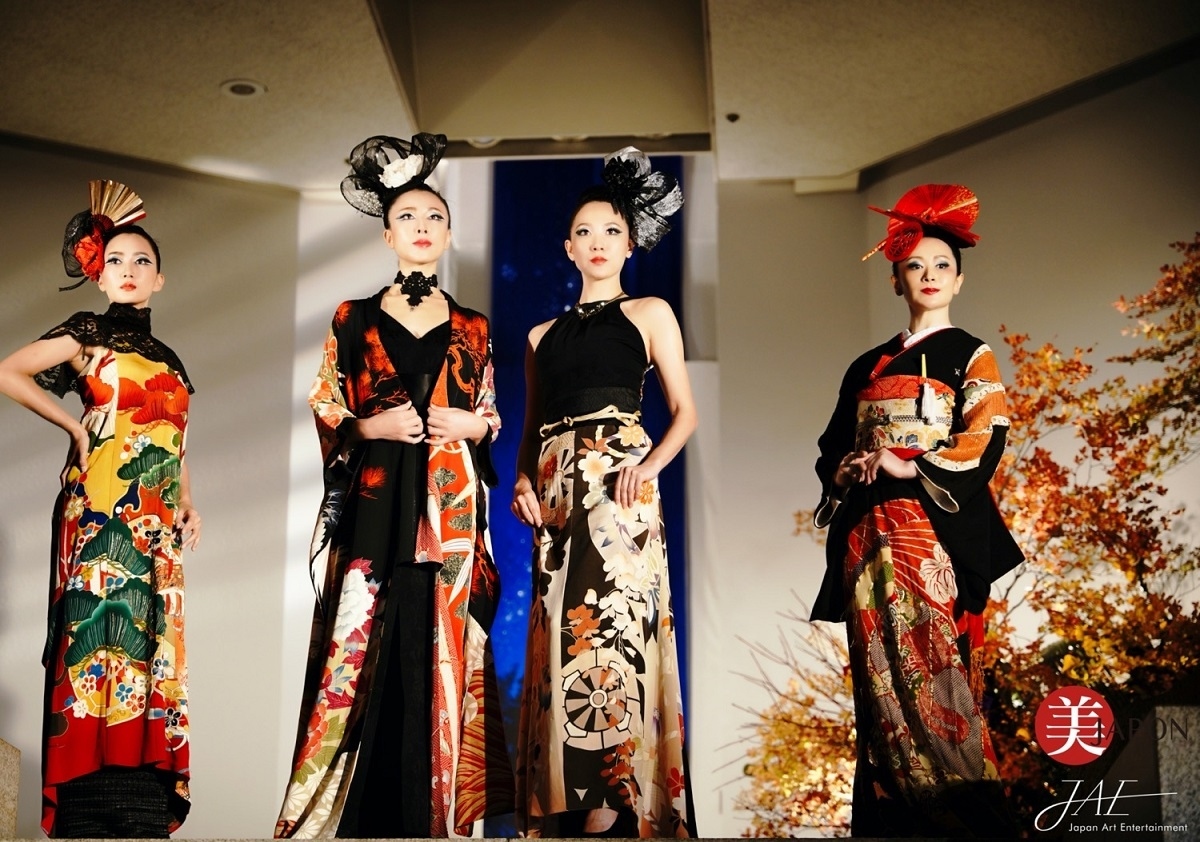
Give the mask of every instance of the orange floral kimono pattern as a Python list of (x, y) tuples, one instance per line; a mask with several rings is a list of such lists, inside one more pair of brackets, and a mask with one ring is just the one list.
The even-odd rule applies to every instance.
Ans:
[[(86, 472), (71, 468), (55, 510), (48, 637), (44, 657), (47, 687), (44, 736), (42, 829), (53, 836), (60, 785), (107, 767), (153, 767), (168, 789), (169, 829), (179, 828), (189, 809), (190, 748), (184, 630), (184, 572), (179, 538), (175, 530), (191, 387), (175, 355), (149, 335), (149, 310), (114, 304), (103, 317), (81, 312), (42, 338), (69, 334), (88, 347), (119, 337), (127, 341), (109, 342), (123, 351), (102, 347), (76, 379), (66, 365), (38, 374), (38, 383), (54, 391), (78, 390), (85, 406), (81, 420), (90, 437)], [(155, 361), (131, 349), (134, 345), (173, 362)]]
[[(381, 533), (393, 527), (388, 508), (393, 481), (384, 462), (374, 462), (370, 446), (344, 452), (340, 424), (404, 404), (409, 399), (381, 342), (378, 327), (381, 294), (339, 306), (325, 344), (323, 361), (310, 394), (326, 466), (326, 491), (313, 540), (312, 573), (318, 593), (294, 764), (275, 836), (305, 838), (336, 834), (363, 744), (371, 739), (367, 710), (381, 633), (387, 559), (354, 554), (352, 543), (337, 527), (342, 521), (373, 522)], [(505, 744), (488, 635), (499, 585), (486, 534), (484, 482), (491, 463), (468, 442), (430, 445), (424, 501), (416, 525), (415, 563), (436, 565), (440, 572), (434, 591), (435, 648), (431, 664), (433, 707), (429, 721), (432, 777), (429, 793), (430, 834), (468, 833), (476, 819), (512, 811), (512, 774)], [(498, 430), (487, 319), (450, 301), (450, 344), (432, 392), (431, 403), (470, 410), (488, 420), (491, 438)]]

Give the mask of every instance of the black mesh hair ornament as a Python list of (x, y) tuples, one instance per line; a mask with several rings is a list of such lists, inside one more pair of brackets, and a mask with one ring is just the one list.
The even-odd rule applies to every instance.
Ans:
[(360, 143), (352, 150), (349, 160), (352, 172), (341, 181), (341, 194), (351, 206), (368, 215), (382, 217), (389, 200), (417, 184), (424, 184), (441, 159), (447, 144), (447, 136), (420, 132), (409, 141), (387, 136), (373, 136)]
[[(93, 180), (89, 182), (90, 207), (72, 217), (65, 230), (62, 254), (65, 271), (68, 276), (97, 281), (103, 269), (104, 257), (104, 234), (113, 228), (133, 223), (145, 217), (142, 199), (124, 184), (109, 180)], [(82, 285), (84, 280), (59, 289), (61, 291), (73, 290)]]
[(636, 244), (647, 251), (653, 248), (671, 228), (665, 219), (678, 211), (683, 203), (682, 192), (675, 178), (665, 173), (652, 171), (649, 158), (636, 147), (629, 146), (606, 156), (602, 179), (612, 194), (612, 203), (632, 227)]

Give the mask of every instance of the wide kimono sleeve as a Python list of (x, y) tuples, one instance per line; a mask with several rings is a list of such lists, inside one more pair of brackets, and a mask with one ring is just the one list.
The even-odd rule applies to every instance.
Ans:
[(962, 506), (986, 489), (1003, 455), (1009, 425), (1004, 390), (995, 358), (990, 348), (982, 342), (972, 354), (966, 368), (962, 384), (956, 396), (956, 415), (960, 415), (961, 422), (945, 444), (921, 455), (915, 461), (923, 486), (937, 506), (948, 513), (957, 513)]
[(324, 343), (321, 364), (309, 394), (308, 402), (314, 413), (323, 461), (327, 467), (342, 457), (345, 435), (343, 424), (356, 418), (346, 400), (346, 380), (339, 361), (339, 325), (344, 322), (344, 311), (348, 305), (343, 304), (335, 318)]
[(473, 411), (487, 422), (488, 430), (475, 449), (479, 475), (486, 485), (494, 488), (498, 483), (498, 474), (491, 459), (490, 446), (498, 435), (501, 428), (501, 419), (497, 408), (493, 361), (489, 325), (484, 319), (483, 363), (480, 372), (480, 381), (476, 389)]
[(496, 392), (494, 382), (494, 373), (491, 342), (489, 337), (486, 344), (486, 355), (481, 377), (481, 383), (476, 395), (474, 413), (482, 418), (487, 422), (489, 429), (484, 441), (494, 441), (498, 435), (501, 428), (501, 419), (496, 406)]
[(855, 449), (857, 409), (857, 393), (861, 385), (860, 362), (855, 362), (847, 371), (843, 378), (836, 407), (823, 433), (818, 440), (819, 456), (814, 468), (822, 485), (822, 496), (814, 515), (814, 525), (818, 528), (824, 528), (831, 522), (846, 492), (833, 484), (833, 478), (842, 459)]

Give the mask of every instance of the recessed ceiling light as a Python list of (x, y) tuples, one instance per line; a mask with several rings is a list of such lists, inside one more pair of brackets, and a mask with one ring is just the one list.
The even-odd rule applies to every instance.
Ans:
[(488, 149), (497, 145), (503, 139), (499, 137), (470, 137), (465, 139), (468, 144), (477, 149)]
[(221, 83), (220, 90), (227, 95), (239, 99), (249, 98), (259, 96), (265, 93), (267, 89), (263, 83), (249, 79), (231, 79)]

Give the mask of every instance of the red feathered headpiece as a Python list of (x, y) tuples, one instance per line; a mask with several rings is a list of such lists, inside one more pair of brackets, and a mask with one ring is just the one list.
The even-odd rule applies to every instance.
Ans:
[(944, 239), (960, 248), (969, 248), (976, 244), (979, 237), (970, 230), (979, 213), (978, 198), (966, 186), (949, 184), (926, 184), (911, 189), (902, 196), (891, 211), (869, 206), (873, 210), (889, 217), (887, 236), (861, 259), (867, 259), (882, 249), (887, 259), (892, 262), (902, 261), (910, 255), (920, 240), (928, 234)]

